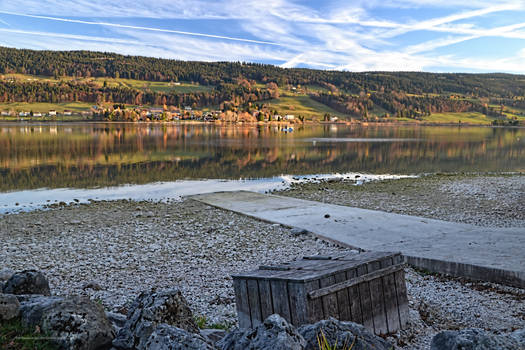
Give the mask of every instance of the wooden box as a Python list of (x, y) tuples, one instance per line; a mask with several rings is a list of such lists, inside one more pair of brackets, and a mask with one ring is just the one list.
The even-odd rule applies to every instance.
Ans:
[(367, 252), (355, 254), (343, 254), (336, 256), (321, 256), (305, 257), (301, 260), (274, 266), (262, 266), (257, 270), (232, 276), (234, 286), (240, 328), (252, 328), (272, 314), (277, 313), (294, 325), (310, 324), (331, 317), (344, 321), (351, 321), (362, 324), (376, 334), (380, 335), (394, 332), (404, 327), (408, 320), (408, 304), (404, 273), (404, 259), (400, 253)]

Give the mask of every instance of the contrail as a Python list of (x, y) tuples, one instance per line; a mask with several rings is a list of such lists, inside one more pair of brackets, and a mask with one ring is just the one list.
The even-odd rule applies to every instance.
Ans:
[(156, 28), (137, 26), (119, 24), (104, 22), (96, 22), (70, 19), (55, 17), (34, 15), (5, 11), (0, 11), (0, 13), (10, 15), (18, 16), (41, 19), (64, 22), (84, 24), (105, 26), (141, 30), (185, 35), (211, 38), (235, 41), (259, 44), (278, 46), (284, 46), (281, 44), (267, 41), (263, 41), (248, 39), (224, 36), (209, 34), (173, 30)]

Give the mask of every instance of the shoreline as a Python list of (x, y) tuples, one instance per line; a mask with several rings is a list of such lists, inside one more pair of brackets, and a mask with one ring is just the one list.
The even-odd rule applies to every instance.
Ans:
[[(309, 235), (297, 235), (289, 229), (204, 205), (188, 199), (177, 202), (96, 201), (89, 204), (75, 204), (44, 210), (5, 215), (0, 223), (0, 236), (8, 248), (0, 254), (5, 267), (17, 270), (33, 267), (44, 272), (50, 281), (51, 289), (60, 294), (81, 294), (101, 302), (109, 311), (124, 312), (131, 301), (144, 289), (180, 287), (196, 315), (205, 317), (208, 325), (218, 324), (231, 327), (235, 324), (235, 306), (230, 274), (250, 270), (260, 265), (293, 260), (305, 255), (330, 254), (344, 249)], [(525, 176), (495, 174), (490, 176), (434, 175), (414, 179), (374, 182), (356, 187), (353, 181), (324, 181), (296, 185), (277, 194), (296, 196), (300, 193), (317, 200), (357, 204), (371, 208), (417, 214), (426, 210), (424, 197), (430, 197), (436, 208), (432, 216), (460, 220), (455, 214), (464, 203), (482, 209), (474, 216), (470, 210), (465, 213), (467, 221), (483, 218), (478, 224), (498, 226), (511, 225), (525, 228), (525, 217), (499, 214), (495, 217), (489, 206), (494, 201), (503, 207), (525, 205), (524, 196)], [(411, 323), (407, 329), (389, 337), (398, 349), (427, 349), (433, 335), (441, 330), (471, 327), (480, 327), (498, 334), (525, 326), (525, 290), (498, 285), (436, 275), (406, 268)], [(451, 206), (449, 202), (440, 200), (442, 192), (452, 197), (460, 206)], [(414, 196), (422, 188), (426, 189), (425, 196)], [(508, 196), (513, 190), (519, 197)], [(492, 188), (485, 186), (492, 181)]]
[(125, 121), (80, 119), (76, 120), (4, 120), (0, 119), (0, 125), (6, 125), (10, 124), (21, 125), (56, 124), (76, 124), (74, 123), (91, 124), (101, 123), (114, 124), (151, 125), (209, 125), (226, 126), (284, 126), (282, 125), (291, 126), (327, 125), (346, 126), (378, 126), (393, 127), (397, 126), (446, 127), (476, 127), (499, 128), (509, 128), (518, 129), (525, 128), (525, 124), (517, 125), (501, 125), (477, 124), (465, 122), (459, 123), (447, 123), (427, 122), (413, 121), (415, 122), (399, 121), (388, 121), (384, 122), (380, 121), (354, 121), (334, 122), (316, 121), (294, 122), (279, 121), (263, 122), (249, 122), (213, 121), (186, 120), (174, 121)]

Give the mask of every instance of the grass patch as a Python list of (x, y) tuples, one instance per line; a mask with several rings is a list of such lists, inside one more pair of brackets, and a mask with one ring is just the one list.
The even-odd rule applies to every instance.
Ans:
[(296, 96), (283, 96), (277, 99), (273, 99), (268, 102), (271, 109), (275, 109), (282, 115), (291, 114), (297, 116), (301, 115), (310, 119), (314, 117), (321, 119), (325, 113), (344, 118), (347, 118), (348, 116), (312, 99), (308, 96), (302, 95)]
[(42, 333), (38, 328), (31, 329), (23, 326), (18, 318), (13, 320), (0, 322), (0, 349), (11, 350), (54, 350), (59, 348), (47, 339), (44, 339), (48, 336)]
[(209, 323), (209, 321), (205, 316), (199, 315), (201, 316), (195, 316), (195, 320), (197, 325), (199, 329), (217, 329), (229, 331), (232, 327), (233, 329), (234, 324), (229, 322), (217, 323)]
[(13, 110), (16, 112), (25, 111), (29, 112), (31, 111), (36, 112), (47, 113), (51, 110), (55, 110), (60, 113), (66, 110), (70, 110), (74, 112), (79, 112), (88, 110), (93, 104), (81, 102), (57, 103), (43, 103), (41, 102), (37, 103), (17, 102), (12, 103), (0, 103), (0, 110), (6, 110), (8, 111)]
[(424, 117), (423, 120), (424, 122), (437, 123), (450, 124), (454, 123), (457, 124), (462, 123), (469, 124), (486, 125), (490, 125), (494, 119), (487, 116), (481, 113), (477, 112), (468, 112), (464, 113), (435, 113), (429, 116)]

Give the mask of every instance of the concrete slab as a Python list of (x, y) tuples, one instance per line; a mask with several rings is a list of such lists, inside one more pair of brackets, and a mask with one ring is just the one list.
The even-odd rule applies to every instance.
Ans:
[(525, 288), (525, 228), (490, 228), (411, 216), (329, 204), (286, 197), (243, 191), (223, 192), (191, 196), (191, 198), (204, 203), (266, 221), (307, 230), (322, 238), (350, 247), (364, 250), (387, 251), (401, 251), (412, 265), (432, 271), (515, 286)]

